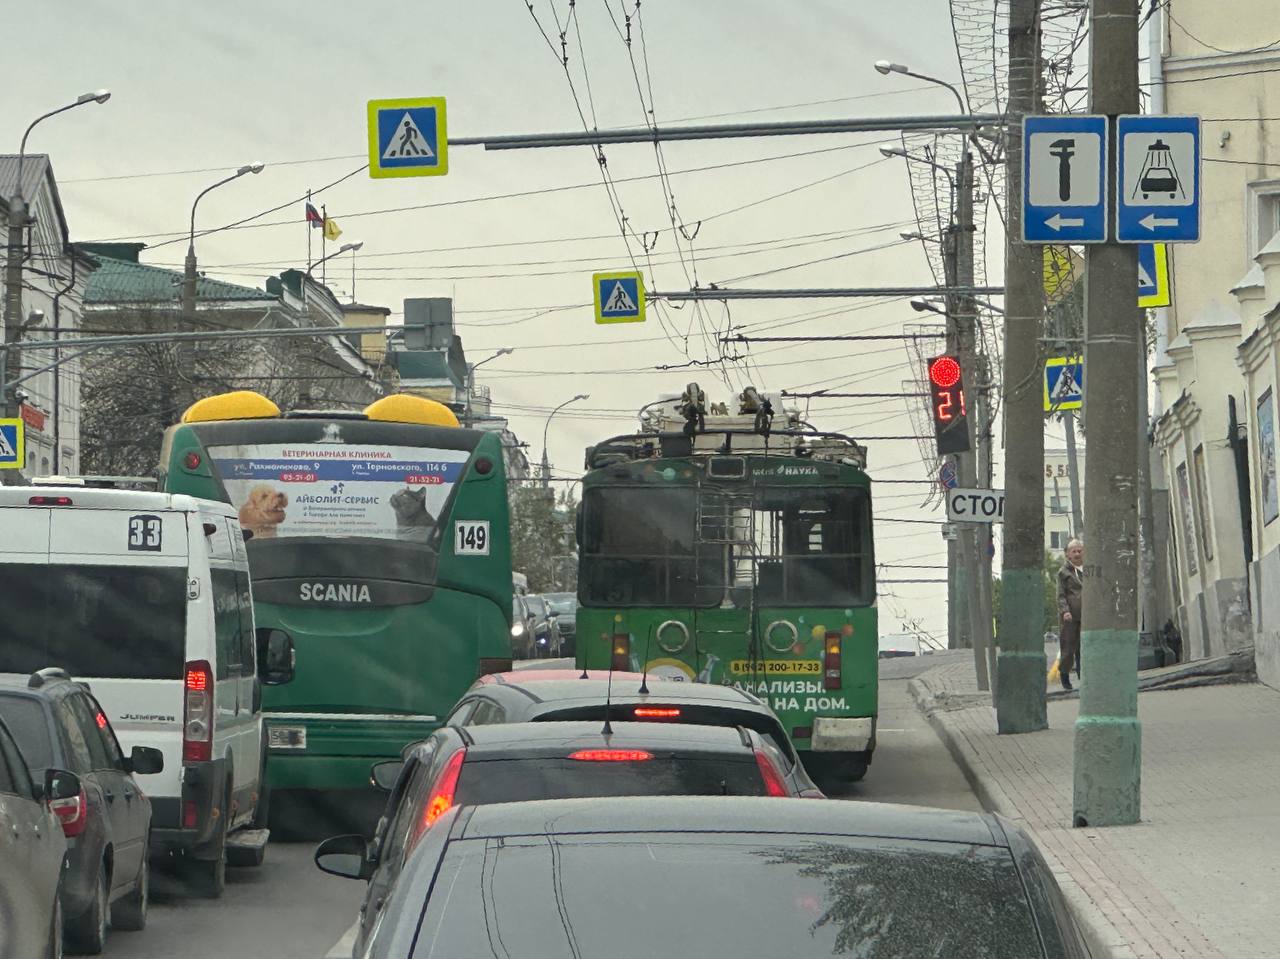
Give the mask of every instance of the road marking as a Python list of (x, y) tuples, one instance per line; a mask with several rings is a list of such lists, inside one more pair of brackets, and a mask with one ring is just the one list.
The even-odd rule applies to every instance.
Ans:
[(347, 959), (351, 956), (353, 947), (358, 930), (358, 922), (352, 925), (326, 954), (324, 959)]

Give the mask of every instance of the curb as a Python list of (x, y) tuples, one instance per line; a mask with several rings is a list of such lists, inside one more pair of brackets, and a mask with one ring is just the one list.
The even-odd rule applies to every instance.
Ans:
[(1074, 878), (1038, 840), (1035, 830), (994, 780), (981, 774), (971, 760), (961, 738), (945, 719), (946, 709), (941, 705), (947, 694), (937, 695), (929, 681), (930, 670), (909, 681), (908, 688), (918, 708), (942, 741), (984, 809), (1015, 822), (1031, 834), (1060, 886), (1075, 921), (1093, 958), (1128, 959), (1135, 954), (1123, 938), (1101, 913)]

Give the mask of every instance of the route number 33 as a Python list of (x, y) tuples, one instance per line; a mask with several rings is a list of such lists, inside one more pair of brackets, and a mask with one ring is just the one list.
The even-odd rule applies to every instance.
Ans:
[(456, 555), (490, 555), (490, 525), (488, 521), (458, 521), (455, 525), (455, 538), (454, 551)]
[(149, 515), (136, 515), (129, 518), (128, 527), (127, 547), (129, 551), (162, 551), (162, 521), (159, 516)]

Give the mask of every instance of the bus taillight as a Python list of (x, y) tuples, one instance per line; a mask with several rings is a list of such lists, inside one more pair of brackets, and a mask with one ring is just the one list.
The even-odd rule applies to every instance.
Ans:
[(184, 691), (183, 760), (194, 762), (206, 762), (212, 759), (212, 741), (214, 718), (214, 681), (210, 664), (206, 661), (191, 661), (186, 664)]
[(838, 632), (828, 631), (825, 636), (824, 653), (824, 690), (836, 690), (842, 688), (842, 648), (841, 637)]
[(612, 639), (612, 653), (611, 668), (616, 671), (626, 671), (630, 669), (630, 634), (615, 634)]

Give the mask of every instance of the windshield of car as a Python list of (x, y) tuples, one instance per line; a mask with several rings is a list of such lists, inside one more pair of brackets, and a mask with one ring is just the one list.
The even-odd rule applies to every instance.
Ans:
[(527, 596), (526, 602), (531, 612), (536, 616), (540, 618), (546, 617), (547, 613), (547, 606), (543, 599), (539, 596)]
[(33, 773), (39, 775), (45, 769), (54, 765), (53, 750), (45, 708), (40, 702), (28, 696), (0, 693), (0, 717), (8, 728)]
[(178, 679), (183, 676), (187, 604), (187, 571), (185, 567), (0, 564), (0, 582), (4, 582), (5, 612), (0, 618), (0, 672), (30, 673), (48, 666), (62, 667), (75, 677), (159, 679)]
[[(904, 957), (1023, 959), (1043, 953), (1015, 866), (1007, 850), (967, 844), (888, 839), (654, 833), (643, 835), (524, 836), (451, 842), (419, 929), (414, 959), (491, 959), (490, 941), (499, 935), (526, 956), (576, 956), (582, 959), (652, 959), (658, 924), (692, 916), (676, 924), (680, 956), (785, 956), (797, 959), (827, 959), (834, 955), (884, 959)], [(603, 908), (600, 884), (607, 879), (608, 900), (626, 908)], [(744, 909), (761, 909), (761, 921), (744, 921)]]
[(454, 798), (459, 805), (569, 798), (634, 796), (718, 795), (761, 796), (766, 794), (762, 776), (754, 757), (745, 753), (741, 758), (721, 756), (679, 758), (655, 756), (635, 761), (590, 761), (570, 759), (538, 758), (470, 761), (463, 764)]
[(551, 612), (560, 615), (573, 615), (576, 609), (577, 604), (576, 597), (563, 595), (557, 596), (547, 596), (547, 604)]

